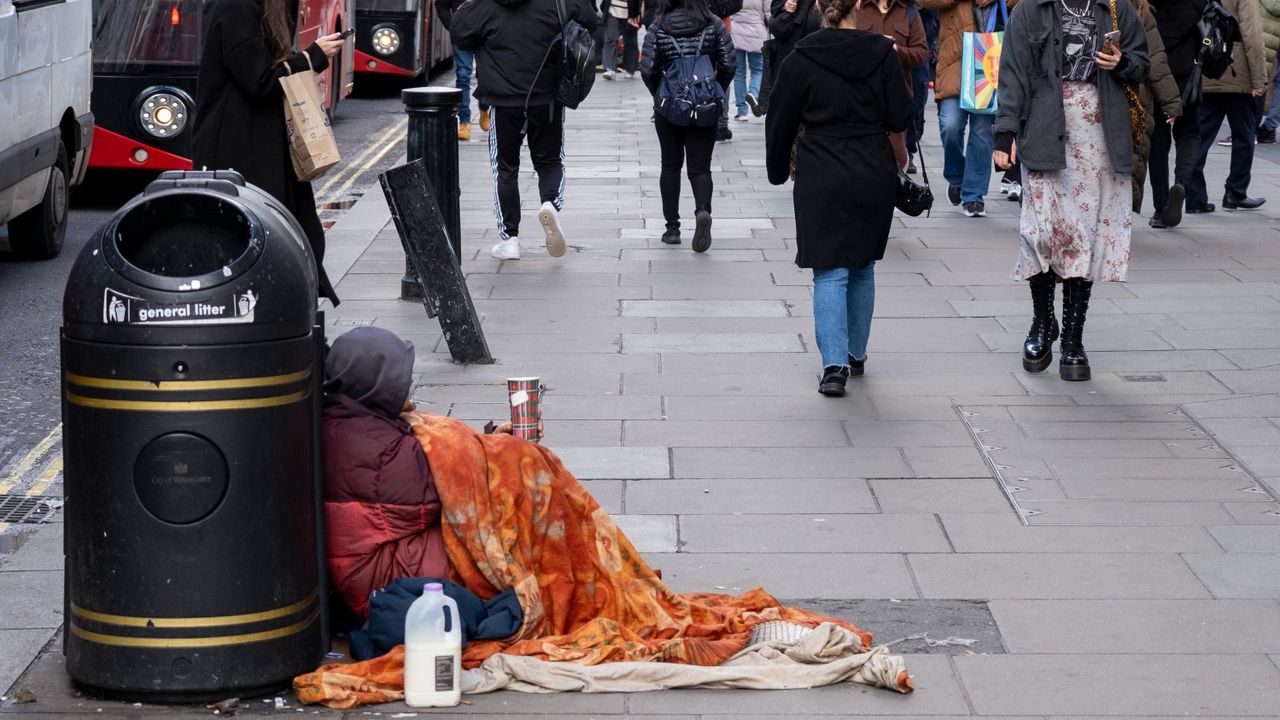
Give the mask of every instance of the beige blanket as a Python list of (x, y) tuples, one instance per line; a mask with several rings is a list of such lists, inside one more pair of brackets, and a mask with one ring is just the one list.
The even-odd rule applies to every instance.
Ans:
[(716, 667), (656, 662), (616, 662), (593, 665), (543, 661), (532, 657), (497, 654), (486, 659), (479, 668), (463, 671), (463, 693), (476, 694), (505, 689), (527, 692), (634, 692), (676, 688), (743, 689), (800, 689), (850, 682), (907, 692), (907, 688), (899, 687), (899, 680), (907, 678), (903, 657), (892, 655), (884, 645), (863, 653), (860, 639), (847, 629), (825, 622), (794, 643), (775, 641), (751, 645)]

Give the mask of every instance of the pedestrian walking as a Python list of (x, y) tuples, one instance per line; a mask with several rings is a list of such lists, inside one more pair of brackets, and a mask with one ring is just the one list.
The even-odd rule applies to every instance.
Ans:
[[(927, 60), (928, 50), (923, 25), (914, 0), (860, 0), (854, 12), (858, 29), (885, 36), (893, 42), (901, 64), (904, 81), (908, 91), (908, 102), (911, 103), (912, 81), (912, 71)], [(906, 132), (891, 134), (890, 139), (900, 168), (907, 168), (908, 156)]]
[(603, 18), (603, 77), (607, 80), (615, 80), (618, 68), (618, 51), (619, 39), (622, 38), (622, 67), (628, 78), (635, 78), (639, 63), (638, 30), (640, 26), (641, 10), (641, 0), (602, 0), (601, 7)]
[(326, 234), (318, 216), (311, 183), (297, 180), (287, 139), (283, 91), (279, 80), (286, 75), (311, 69), (322, 73), (345, 43), (337, 33), (322, 36), (300, 53), (292, 48), (296, 25), (288, 0), (206, 0), (203, 12), (196, 102), (201, 111), (195, 115), (193, 133), (193, 167), (234, 170), (281, 202), (295, 216), (306, 236), (316, 263), (319, 295), (336, 305), (340, 302), (323, 266)]
[[(462, 49), (475, 52), (480, 76), (475, 95), (482, 106), (492, 107), (493, 125), (489, 135), (489, 152), (495, 187), (495, 204), (499, 241), (489, 253), (497, 259), (520, 259), (521, 250), (519, 232), (521, 217), (519, 174), (521, 147), (527, 137), (530, 157), (538, 177), (540, 208), (538, 214), (549, 256), (562, 257), (567, 246), (559, 214), (564, 205), (565, 169), (564, 107), (555, 101), (557, 49), (562, 28), (558, 2), (543, 0), (478, 0), (464, 3), (452, 16), (451, 39)], [(567, 20), (574, 20), (590, 31), (597, 29), (599, 20), (594, 4), (585, 0), (562, 0)]]
[(884, 254), (894, 213), (898, 168), (888, 134), (906, 131), (912, 108), (894, 43), (881, 35), (856, 29), (856, 0), (817, 0), (817, 9), (825, 28), (802, 38), (781, 66), (773, 90), (766, 126), (766, 162), (769, 182), (780, 186), (794, 173), (793, 200), (796, 220), (797, 266), (812, 269), (814, 279), (813, 302), (816, 336), (823, 366), (818, 391), (827, 396), (843, 396), (847, 378), (864, 375), (875, 296), (874, 265)]
[(1265, 95), (1270, 79), (1267, 75), (1258, 0), (1222, 0), (1223, 7), (1238, 21), (1242, 42), (1235, 44), (1233, 66), (1218, 79), (1204, 78), (1200, 118), (1200, 149), (1187, 191), (1187, 207), (1210, 213), (1216, 208), (1209, 202), (1204, 168), (1215, 138), (1225, 118), (1231, 129), (1231, 159), (1222, 202), (1224, 208), (1252, 210), (1264, 204), (1266, 199), (1248, 197), (1256, 134), (1259, 123), (1257, 100)]
[[(1167, 133), (1170, 125), (1183, 115), (1183, 107), (1179, 87), (1169, 67), (1166, 53), (1155, 16), (1151, 11), (1149, 0), (1134, 0), (1134, 6), (1143, 22), (1148, 45), (1150, 68), (1146, 80), (1138, 87), (1143, 106), (1145, 131), (1135, 144), (1132, 192), (1133, 202), (1132, 211), (1141, 215), (1143, 203), (1146, 170), (1158, 115), (1166, 118), (1166, 127), (1158, 129)], [(1150, 220), (1151, 228), (1166, 228), (1160, 213), (1156, 213)]]
[(937, 10), (918, 10), (924, 31), (928, 53), (926, 61), (912, 70), (912, 95), (913, 113), (912, 122), (907, 133), (908, 164), (906, 170), (908, 174), (916, 174), (915, 156), (919, 154), (920, 142), (923, 137), (925, 122), (925, 110), (932, 85), (934, 81), (937, 58), (937, 41), (939, 24)]
[[(1200, 150), (1200, 99), (1199, 74), (1194, 72), (1202, 38), (1196, 26), (1205, 5), (1205, 0), (1150, 0), (1165, 53), (1166, 61), (1182, 99), (1182, 116), (1174, 118), (1162, 112), (1156, 113), (1148, 159), (1148, 166), (1154, 211), (1149, 225), (1154, 228), (1176, 227), (1182, 221), (1184, 204), (1188, 213), (1204, 212), (1203, 206), (1186, 203), (1188, 185)], [(1168, 158), (1172, 148), (1174, 155), (1174, 172), (1171, 185)]]
[(1260, 6), (1264, 44), (1266, 48), (1266, 58), (1272, 79), (1266, 104), (1266, 111), (1257, 131), (1257, 142), (1262, 145), (1275, 143), (1277, 127), (1280, 127), (1280, 65), (1277, 61), (1277, 49), (1280, 49), (1280, 0), (1260, 0)]
[[(1024, 190), (1020, 227), (1020, 254), (1012, 277), (1030, 282), (1034, 319), (1024, 346), (1023, 365), (1028, 372), (1042, 372), (1052, 361), (1051, 345), (1059, 330), (1053, 311), (1056, 280), (1064, 282), (1059, 377), (1071, 381), (1089, 380), (1092, 374), (1083, 344), (1083, 330), (1093, 282), (1123, 282), (1126, 278), (1130, 254), (1133, 153), (1134, 149), (1129, 102), (1122, 84), (1141, 84), (1149, 73), (1145, 30), (1133, 6), (1127, 1), (1060, 0), (1024, 4), (1010, 17), (1000, 64), (1000, 97), (995, 129), (998, 135), (994, 159), (997, 166), (1006, 168), (1014, 160), (1022, 161)], [(1106, 39), (1113, 27), (1118, 28), (1118, 38)]]
[(730, 26), (736, 57), (736, 70), (734, 79), (735, 121), (749, 121), (749, 107), (757, 107), (764, 66), (763, 46), (768, 34), (768, 25), (770, 9), (770, 0), (744, 0), (742, 10), (732, 16)]
[(943, 173), (948, 183), (947, 197), (953, 206), (960, 206), (967, 217), (982, 217), (986, 216), (985, 197), (989, 187), (992, 169), (991, 160), (994, 141), (993, 129), (994, 115), (969, 112), (960, 106), (961, 73), (964, 33), (985, 31), (994, 14), (996, 31), (1002, 30), (1001, 18), (1009, 16), (999, 8), (1003, 2), (1009, 10), (1018, 4), (1015, 0), (919, 0), (919, 7), (939, 12), (938, 59), (934, 92), (938, 109), (939, 125), (944, 154)]
[[(452, 43), (452, 57), (455, 74), (455, 85), (462, 93), (458, 107), (458, 140), (468, 142), (471, 138), (471, 89), (475, 65), (475, 56), (471, 51), (462, 49), (456, 43)], [(436, 14), (445, 30), (450, 30), (453, 14), (466, 0), (435, 0)], [(489, 108), (482, 103), (479, 108), (479, 124), (482, 131), (488, 133), (491, 128), (491, 117)]]
[[(735, 72), (734, 44), (722, 20), (712, 12), (707, 0), (660, 0), (656, 18), (645, 37), (641, 63), (641, 77), (655, 98), (654, 126), (660, 146), (661, 166), (659, 183), (666, 228), (661, 241), (667, 244), (681, 243), (679, 207), (681, 190), (680, 173), (685, 164), (695, 200), (695, 229), (691, 246), (695, 252), (704, 253), (711, 245), (713, 179), (711, 173), (711, 160), (716, 140), (717, 125), (677, 124), (668, 113), (676, 103), (664, 103), (661, 88), (668, 73), (677, 82), (673, 70), (677, 64), (687, 65), (705, 57), (722, 93), (726, 92)], [(727, 116), (723, 93), (719, 101), (719, 117)], [(679, 72), (683, 76), (689, 68), (683, 66)]]
[[(721, 19), (727, 30), (731, 28), (731, 17), (742, 10), (745, 0), (708, 0), (711, 11), (715, 16)], [(726, 142), (732, 140), (733, 134), (729, 126), (729, 116), (727, 112), (721, 114), (718, 123), (716, 137), (717, 142)]]
[(773, 84), (783, 61), (794, 49), (801, 39), (821, 28), (821, 13), (817, 11), (815, 3), (808, 0), (771, 0), (770, 17), (768, 28), (771, 35), (771, 59), (766, 60), (763, 79), (754, 114), (761, 116), (767, 114)]

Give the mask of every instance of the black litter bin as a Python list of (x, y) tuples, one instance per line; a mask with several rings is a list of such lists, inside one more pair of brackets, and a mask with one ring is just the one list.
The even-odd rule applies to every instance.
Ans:
[(327, 622), (320, 539), (318, 433), (323, 336), (316, 319), (316, 267), (301, 229), (284, 207), (233, 172), (166, 173), (113, 216), (80, 254), (66, 286), (62, 340), (64, 447), (66, 488), (66, 663), (71, 678), (92, 688), (126, 694), (203, 697), (271, 688), (313, 669), (323, 656)]

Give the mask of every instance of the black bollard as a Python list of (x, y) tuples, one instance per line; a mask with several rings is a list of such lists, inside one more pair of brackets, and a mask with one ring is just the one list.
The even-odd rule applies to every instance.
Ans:
[[(435, 200), (441, 212), (457, 262), (461, 261), (460, 204), (457, 126), (457, 109), (463, 93), (457, 88), (432, 86), (402, 90), (402, 102), (408, 118), (407, 161), (422, 160), (428, 177), (435, 190)], [(401, 286), (401, 299), (421, 299), (421, 290), (410, 261), (406, 256), (406, 271)]]

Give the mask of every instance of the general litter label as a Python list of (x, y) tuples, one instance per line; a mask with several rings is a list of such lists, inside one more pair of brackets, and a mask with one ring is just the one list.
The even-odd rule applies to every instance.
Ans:
[(258, 297), (252, 290), (207, 299), (169, 303), (151, 301), (127, 295), (108, 288), (104, 290), (103, 323), (110, 325), (199, 325), (253, 323)]

